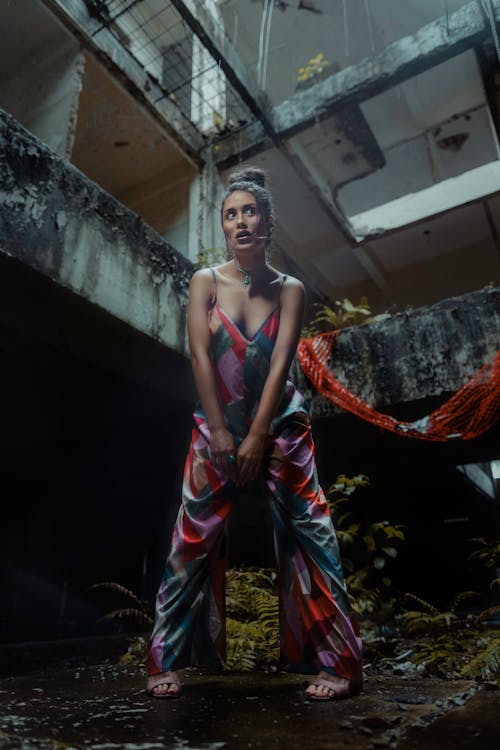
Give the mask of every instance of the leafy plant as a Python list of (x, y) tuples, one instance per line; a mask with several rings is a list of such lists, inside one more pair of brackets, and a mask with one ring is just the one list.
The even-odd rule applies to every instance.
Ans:
[(469, 541), (477, 544), (480, 547), (468, 556), (468, 559), (477, 561), (487, 568), (495, 568), (500, 566), (500, 541), (496, 540), (489, 540), (483, 537), (473, 537)]
[(382, 621), (388, 620), (392, 610), (390, 587), (393, 581), (385, 572), (386, 564), (398, 556), (399, 548), (405, 540), (404, 526), (391, 524), (388, 520), (372, 521), (365, 519), (362, 509), (352, 496), (358, 488), (369, 484), (369, 480), (363, 473), (350, 477), (341, 474), (327, 490), (327, 501), (331, 511), (340, 547), (343, 567), (346, 574), (346, 581), (353, 608), (359, 614), (375, 615)]
[(318, 53), (315, 57), (311, 58), (305, 66), (299, 68), (297, 79), (299, 82), (303, 82), (321, 74), (330, 65), (322, 53)]
[(416, 666), (423, 666), (426, 673), (431, 674), (439, 674), (446, 670), (452, 670), (455, 666), (458, 658), (463, 657), (467, 654), (467, 649), (463, 641), (458, 642), (445, 636), (435, 636), (425, 640), (417, 646), (413, 659)]
[(488, 679), (500, 672), (500, 637), (483, 628), (483, 624), (489, 616), (496, 614), (500, 611), (500, 607), (492, 607), (475, 614), (460, 614), (459, 609), (463, 602), (480, 595), (476, 591), (466, 591), (458, 594), (444, 611), (440, 611), (437, 607), (412, 594), (405, 594), (406, 598), (415, 602), (420, 608), (406, 611), (400, 616), (403, 634), (408, 637), (416, 636), (420, 638), (415, 645), (413, 660), (417, 666), (422, 666), (427, 674), (451, 674), (464, 677)]
[[(226, 572), (226, 629), (227, 643), (225, 669), (229, 671), (250, 671), (259, 666), (273, 664), (279, 660), (279, 603), (276, 588), (277, 574), (273, 569), (255, 568), (240, 569), (234, 568)], [(91, 586), (89, 590), (102, 590), (117, 594), (132, 605), (114, 609), (104, 615), (103, 619), (119, 620), (125, 623), (151, 628), (153, 621), (148, 604), (139, 599), (131, 590), (115, 582), (101, 582)], [(132, 639), (128, 651), (119, 661), (124, 664), (141, 662), (145, 659), (146, 642), (143, 637)]]
[(387, 313), (373, 315), (371, 309), (365, 296), (363, 296), (358, 305), (355, 305), (347, 298), (335, 301), (334, 308), (324, 304), (314, 303), (313, 307), (317, 308), (317, 312), (309, 324), (302, 329), (302, 338), (310, 338), (329, 330), (334, 330), (354, 325), (363, 325), (370, 322), (376, 322), (384, 320), (391, 316)]
[(402, 614), (401, 619), (402, 628), (404, 634), (410, 636), (425, 633), (441, 633), (444, 631), (449, 631), (454, 624), (461, 621), (457, 613), (458, 605), (468, 599), (479, 596), (478, 592), (470, 591), (466, 591), (459, 594), (445, 611), (440, 611), (434, 606), (421, 598), (409, 593), (405, 594), (405, 597), (415, 602), (419, 605), (420, 609), (407, 611)]
[(154, 623), (150, 612), (150, 608), (148, 603), (140, 599), (129, 589), (115, 582), (100, 582), (89, 587), (89, 590), (103, 590), (110, 591), (117, 594), (129, 602), (131, 606), (114, 609), (104, 615), (102, 619), (122, 620), (131, 623), (142, 626), (150, 626)]
[(197, 269), (208, 268), (223, 263), (227, 261), (227, 252), (226, 248), (220, 247), (213, 247), (209, 249), (198, 251), (196, 265)]
[(461, 668), (460, 673), (462, 677), (469, 678), (480, 677), (487, 680), (500, 674), (500, 637), (490, 635), (478, 640), (475, 647), (480, 649), (478, 654), (471, 659)]
[(276, 572), (271, 569), (257, 568), (237, 569), (229, 569), (226, 575), (226, 608), (228, 616), (226, 621), (227, 643), (225, 669), (229, 671), (250, 671), (261, 665), (276, 663), (279, 657), (279, 604), (276, 589)]

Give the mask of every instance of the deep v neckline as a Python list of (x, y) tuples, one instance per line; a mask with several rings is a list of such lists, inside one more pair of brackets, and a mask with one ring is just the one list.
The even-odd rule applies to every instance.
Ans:
[(266, 317), (259, 326), (253, 336), (250, 338), (244, 335), (244, 334), (238, 325), (228, 313), (222, 308), (220, 304), (216, 301), (214, 305), (229, 321), (236, 330), (242, 339), (247, 343), (252, 343), (257, 337), (265, 325), (271, 317), (276, 311), (279, 307), (279, 302), (277, 302)]

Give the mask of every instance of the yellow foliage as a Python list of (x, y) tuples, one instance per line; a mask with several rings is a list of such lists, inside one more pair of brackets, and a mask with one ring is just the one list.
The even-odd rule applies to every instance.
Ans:
[(387, 313), (384, 313), (373, 316), (366, 297), (362, 297), (359, 304), (355, 305), (347, 298), (334, 302), (335, 309), (323, 304), (316, 303), (312, 306), (318, 310), (310, 323), (304, 327), (301, 334), (302, 338), (311, 338), (323, 332), (331, 330), (335, 330), (355, 325), (363, 325), (367, 323), (378, 322), (386, 319), (391, 316)]
[(229, 671), (251, 671), (261, 664), (278, 662), (279, 656), (279, 604), (276, 588), (277, 574), (273, 569), (249, 568), (247, 569), (230, 569), (226, 575), (226, 607), (228, 614), (226, 625), (227, 643), (225, 669)]
[(305, 66), (298, 68), (298, 72), (297, 81), (305, 81), (314, 77), (322, 73), (329, 64), (323, 53), (319, 52), (315, 57), (310, 58), (308, 62)]

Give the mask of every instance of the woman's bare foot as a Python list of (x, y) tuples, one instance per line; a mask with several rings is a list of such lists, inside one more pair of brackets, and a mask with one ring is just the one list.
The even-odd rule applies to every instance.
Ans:
[(149, 676), (147, 683), (147, 691), (150, 696), (157, 698), (161, 698), (176, 697), (180, 696), (181, 690), (181, 682), (177, 673), (172, 671), (165, 672)]
[[(324, 671), (320, 671), (316, 678), (312, 680), (311, 684), (307, 687), (304, 693), (306, 697), (318, 700), (332, 700), (338, 698), (344, 698), (351, 694), (351, 684), (349, 680), (329, 673)], [(323, 684), (318, 684), (321, 680), (321, 683), (327, 682), (328, 685)]]

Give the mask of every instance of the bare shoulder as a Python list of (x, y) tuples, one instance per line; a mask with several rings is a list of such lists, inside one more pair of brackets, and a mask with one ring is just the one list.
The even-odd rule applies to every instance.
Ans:
[(203, 301), (208, 302), (212, 299), (214, 292), (214, 285), (212, 269), (208, 268), (204, 268), (196, 271), (193, 275), (190, 282), (190, 300), (196, 299), (198, 301)]
[(291, 299), (303, 300), (305, 295), (305, 289), (303, 283), (298, 279), (294, 277), (289, 275), (285, 275), (282, 290), (282, 298), (287, 297)]
[(203, 268), (195, 271), (191, 279), (190, 284), (198, 287), (200, 286), (207, 285), (209, 281), (211, 282), (213, 278), (212, 272), (212, 268)]

